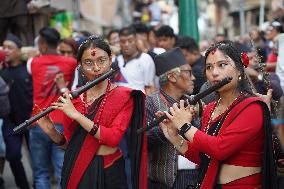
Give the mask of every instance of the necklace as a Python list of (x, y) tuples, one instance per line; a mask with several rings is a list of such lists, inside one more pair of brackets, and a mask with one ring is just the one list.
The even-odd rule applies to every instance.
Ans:
[[(85, 109), (85, 114), (87, 114), (89, 106), (93, 103), (90, 103), (96, 100), (95, 98), (94, 98), (88, 101), (87, 100), (87, 92), (86, 92), (84, 93), (83, 94), (83, 101)], [(108, 84), (106, 90), (105, 95), (103, 99), (99, 108), (100, 111), (102, 105), (103, 106), (104, 106), (106, 101), (106, 99), (110, 90), (111, 83), (109, 79), (108, 82)]]
[(238, 95), (226, 109), (225, 111), (216, 117), (214, 118), (215, 112), (217, 108), (218, 108), (220, 104), (221, 98), (219, 98), (215, 105), (215, 107), (211, 110), (210, 117), (207, 124), (205, 128), (205, 132), (208, 134), (209, 129), (211, 124), (212, 124), (213, 118), (215, 119), (214, 120), (219, 117), (223, 115), (217, 125), (212, 135), (212, 136), (216, 136), (218, 133), (220, 129), (220, 125), (222, 121), (223, 122), (229, 114), (229, 113), (226, 112), (229, 111), (233, 105), (235, 105), (240, 99), (243, 95), (242, 91), (240, 94), (241, 95)]
[[(211, 123), (213, 120), (215, 109), (219, 106), (221, 98), (219, 98), (215, 105), (216, 106), (212, 109), (210, 118), (205, 129), (205, 132), (209, 135), (213, 136), (217, 136), (220, 130), (225, 119), (226, 119), (230, 112), (230, 109), (244, 96), (243, 93), (240, 93), (240, 95), (234, 99), (232, 103), (227, 108), (224, 112), (215, 118), (220, 117), (222, 115), (223, 115), (220, 119), (212, 134), (212, 135), (208, 133), (209, 131), (210, 125), (213, 123)], [(204, 153), (204, 155), (208, 157), (209, 159), (212, 158), (208, 155)]]

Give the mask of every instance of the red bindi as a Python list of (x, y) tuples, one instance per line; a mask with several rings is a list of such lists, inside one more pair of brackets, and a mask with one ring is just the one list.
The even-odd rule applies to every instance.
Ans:
[(96, 50), (94, 49), (91, 50), (91, 55), (94, 56), (96, 55)]

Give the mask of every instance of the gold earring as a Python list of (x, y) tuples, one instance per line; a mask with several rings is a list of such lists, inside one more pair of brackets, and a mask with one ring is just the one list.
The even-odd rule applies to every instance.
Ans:
[(238, 77), (238, 81), (241, 81), (242, 80), (242, 76), (241, 75)]

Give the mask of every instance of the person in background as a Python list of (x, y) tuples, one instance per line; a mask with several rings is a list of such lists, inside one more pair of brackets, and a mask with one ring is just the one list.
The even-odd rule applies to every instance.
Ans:
[[(280, 141), (282, 153), (283, 155), (284, 143), (284, 110), (283, 106), (280, 106), (279, 113), (280, 115), (278, 119), (273, 123), (276, 131), (277, 131), (278, 136)], [(283, 167), (283, 159), (281, 159), (281, 162), (277, 162), (281, 164), (282, 164)], [(283, 168), (282, 166), (281, 168)]]
[(284, 128), (283, 130), (284, 124), (284, 116), (283, 106), (280, 104), (284, 102), (280, 102), (279, 105), (278, 113), (279, 113), (278, 117), (271, 120), (271, 122), (274, 132), (273, 140), (273, 144), (275, 156), (275, 160), (277, 167), (277, 180), (278, 188), (284, 188), (284, 144)]
[(3, 176), (4, 167), (5, 163), (5, 156), (6, 152), (2, 129), (3, 125), (3, 118), (10, 114), (10, 107), (9, 98), (8, 93), (9, 95), (9, 88), (8, 86), (2, 78), (0, 75), (0, 189), (4, 189), (5, 187)]
[[(278, 154), (284, 155), (283, 154), (284, 144), (284, 96), (282, 96), (279, 103), (279, 116), (277, 120), (273, 124), (275, 127), (276, 132), (277, 130), (279, 141), (280, 139), (280, 146), (279, 151), (282, 152)], [(284, 34), (280, 34), (278, 38), (279, 47), (278, 50), (278, 56), (276, 68), (276, 75), (279, 77), (282, 90), (284, 91), (284, 53), (282, 53), (284, 48)], [(282, 168), (282, 178), (283, 179), (279, 178), (279, 186), (280, 187), (284, 188), (283, 169), (283, 155), (279, 161), (278, 159), (278, 163), (280, 164), (280, 172)]]
[(149, 26), (149, 31), (148, 36), (149, 46), (150, 44), (151, 48), (153, 48), (157, 47), (157, 42), (156, 33), (155, 35), (158, 26), (154, 27), (155, 26)]
[(156, 33), (157, 42), (157, 46), (166, 50), (167, 51), (171, 49), (175, 46), (176, 40), (176, 35), (174, 33), (174, 29), (167, 25), (162, 25), (164, 26), (159, 27), (156, 32), (155, 35)]
[[(32, 115), (36, 115), (35, 107), (39, 106), (42, 109), (52, 106), (51, 103), (57, 101), (60, 95), (70, 89), (74, 77), (75, 69), (77, 65), (76, 60), (72, 57), (66, 57), (58, 54), (57, 47), (60, 40), (60, 34), (54, 29), (49, 27), (45, 27), (40, 30), (39, 36), (39, 44), (38, 44), (41, 55), (32, 59), (28, 69), (29, 69), (32, 76), (33, 86), (34, 89), (33, 94), (33, 104), (34, 110)], [(29, 146), (30, 146), (34, 184), (37, 189), (50, 189), (50, 178), (51, 172), (50, 165), (53, 165), (58, 187), (61, 179), (61, 170), (63, 165), (64, 151), (59, 146), (55, 145), (52, 141), (36, 123), (30, 130)], [(62, 119), (62, 114), (56, 110), (50, 113), (50, 117), (54, 122), (57, 129), (63, 132)], [(65, 80), (68, 85), (58, 86), (56, 83), (56, 76), (61, 73), (63, 73)]]
[[(6, 150), (2, 129), (3, 125), (3, 118), (7, 116), (10, 112), (10, 106), (8, 94), (9, 92), (9, 88), (1, 76), (0, 77), (0, 189), (4, 189), (5, 187), (4, 181), (3, 178), (3, 174), (5, 162), (5, 158)], [(4, 63), (5, 59), (5, 55), (4, 51), (0, 51), (0, 71), (2, 70), (2, 66)]]
[[(76, 59), (79, 45), (77, 43), (73, 38), (67, 38), (60, 41), (59, 44), (57, 48), (59, 54), (63, 56), (70, 57)], [(78, 66), (75, 71), (74, 79), (72, 83), (71, 89), (73, 90), (85, 84), (84, 78), (80, 75), (78, 71)], [(63, 73), (58, 73), (60, 74), (56, 75), (55, 82), (56, 80), (57, 85), (59, 88), (63, 88), (68, 86), (68, 82), (67, 85), (65, 82)]]
[(156, 25), (160, 23), (161, 19), (162, 11), (158, 1), (154, 0), (149, 0), (149, 8), (151, 19), (150, 25)]
[[(252, 82), (252, 84), (256, 91), (255, 92), (262, 94), (267, 94), (268, 90), (266, 85), (265, 82), (266, 82), (264, 76), (265, 73), (262, 73), (260, 66), (264, 63), (259, 63), (259, 55), (258, 55), (256, 50), (252, 50), (251, 52), (247, 53), (248, 55), (249, 60), (249, 64), (245, 71), (250, 78)], [(274, 73), (269, 73), (269, 75), (267, 77), (268, 82), (270, 82), (270, 86), (272, 90), (273, 88), (272, 95), (272, 99), (278, 101), (279, 101), (283, 94), (283, 92), (280, 84), (280, 80), (278, 76)]]
[(139, 52), (137, 48), (137, 39), (135, 29), (132, 27), (126, 27), (121, 29), (119, 34), (120, 36), (121, 55), (119, 55), (114, 59), (117, 65), (119, 70), (117, 74), (114, 79), (117, 85), (122, 86), (128, 87), (134, 89), (143, 91), (145, 94), (149, 94), (155, 90), (154, 87), (155, 65), (153, 60), (150, 55), (143, 52)]
[(119, 41), (120, 43), (119, 34), (119, 30), (112, 30), (108, 33), (107, 38), (107, 39), (110, 45), (112, 52), (116, 55), (120, 54), (120, 45)]
[(77, 56), (78, 47), (79, 47), (75, 40), (72, 38), (64, 38), (66, 39), (62, 39), (59, 43), (57, 48), (59, 53), (59, 54), (64, 56), (76, 58)]
[[(182, 189), (187, 188), (187, 186), (196, 184), (197, 172), (196, 165), (179, 155), (177, 147), (171, 144), (163, 135), (163, 133), (160, 127), (155, 127), (147, 132), (148, 142), (148, 188), (153, 189), (157, 188), (162, 189)], [(168, 110), (168, 108), (172, 106), (172, 104), (180, 100), (184, 94), (192, 93), (193, 89), (193, 83), (195, 79), (192, 73), (191, 66), (187, 62), (180, 48), (173, 48), (173, 49), (156, 56), (155, 61), (159, 71), (157, 73), (159, 77), (160, 85), (161, 86), (160, 90), (146, 97), (146, 121), (149, 122), (153, 121), (156, 116), (155, 113), (158, 111)]]
[(206, 81), (206, 77), (204, 73), (204, 58), (200, 53), (198, 45), (194, 39), (190, 37), (183, 37), (179, 38), (176, 44), (176, 46), (181, 48), (184, 55), (186, 59), (188, 64), (192, 67), (192, 72), (195, 78), (194, 83), (193, 95), (197, 94), (199, 91), (201, 87)]
[(222, 42), (226, 40), (227, 40), (226, 35), (221, 33), (219, 33), (215, 36), (214, 41), (216, 43)]
[(6, 66), (6, 62), (5, 61), (6, 55), (4, 51), (2, 50), (0, 50), (0, 71), (4, 69)]
[(280, 23), (275, 21), (271, 23), (266, 32), (266, 34), (265, 36), (268, 43), (269, 51), (270, 49), (266, 62), (266, 70), (269, 72), (275, 72), (277, 60), (278, 54), (278, 36), (281, 32), (282, 34), (282, 27)]
[(1, 103), (0, 110), (0, 118), (3, 118), (7, 116), (8, 114), (9, 116), (10, 111), (10, 107), (9, 98), (8, 93), (9, 95), (9, 87), (0, 75), (0, 105)]
[(149, 54), (154, 60), (155, 56), (164, 52), (165, 52), (165, 50), (161, 48), (155, 47), (151, 47), (150, 43), (149, 42), (149, 30), (145, 24), (141, 23), (136, 23), (138, 24), (133, 24), (134, 29), (135, 28), (137, 40), (137, 46), (139, 50), (140, 51)]
[[(166, 51), (162, 48), (151, 46), (150, 39), (150, 34), (151, 30), (148, 29), (146, 25), (141, 23), (136, 23), (138, 24), (133, 24), (133, 28), (134, 27), (136, 31), (137, 43), (137, 47), (140, 52), (142, 52), (146, 53), (151, 56), (151, 57), (154, 61), (155, 56), (164, 52)], [(156, 89), (159, 89), (159, 78), (155, 75), (154, 81), (154, 85)], [(155, 64), (155, 66), (156, 72), (158, 68), (157, 68)]]
[(29, 0), (22, 1), (16, 0), (2, 0), (1, 2), (0, 15), (0, 44), (3, 44), (3, 42), (7, 36), (8, 33), (10, 32), (17, 36), (20, 40), (21, 39), (24, 45), (32, 45), (33, 41), (33, 37), (32, 32), (29, 32), (28, 21), (28, 9), (27, 7)]
[(266, 62), (267, 57), (265, 43), (265, 39), (262, 32), (257, 28), (253, 28), (249, 31), (249, 35), (253, 44), (253, 46), (256, 50), (258, 55), (259, 55), (260, 61), (262, 63)]
[(3, 133), (4, 140), (6, 145), (6, 158), (10, 165), (10, 167), (14, 176), (17, 187), (22, 189), (26, 189), (30, 188), (28, 182), (23, 164), (21, 160), (22, 156), (21, 152), (22, 148), (23, 138), (27, 140), (28, 145), (28, 140), (29, 132), (19, 133), (21, 134), (16, 134), (13, 132), (13, 128), (22, 123), (30, 117), (32, 109), (33, 97), (33, 93), (32, 78), (28, 71), (26, 66), (26, 62), (23, 62), (21, 58), (21, 50), (22, 44), (20, 39), (16, 36), (12, 34), (8, 34), (3, 44), (3, 49), (6, 55), (6, 60), (8, 67), (1, 71), (1, 75), (10, 88), (9, 95), (9, 101), (11, 106), (11, 110), (9, 115), (4, 118), (4, 124), (2, 129)]

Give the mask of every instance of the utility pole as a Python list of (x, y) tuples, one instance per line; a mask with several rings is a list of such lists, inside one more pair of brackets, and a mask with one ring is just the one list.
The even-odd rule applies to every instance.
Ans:
[(80, 2), (77, 0), (72, 0), (73, 4), (72, 8), (74, 13), (74, 22), (73, 26), (75, 30), (79, 30), (80, 28)]
[(198, 43), (199, 39), (198, 24), (197, 25), (198, 15), (197, 0), (179, 0), (179, 34), (182, 36), (190, 36), (196, 40)]
[(245, 34), (245, 19), (244, 4), (244, 0), (240, 0), (240, 8), (239, 12), (240, 18), (240, 36), (244, 36)]
[(259, 22), (259, 28), (263, 25), (264, 21), (264, 17), (265, 5), (265, 0), (260, 0), (260, 7)]

